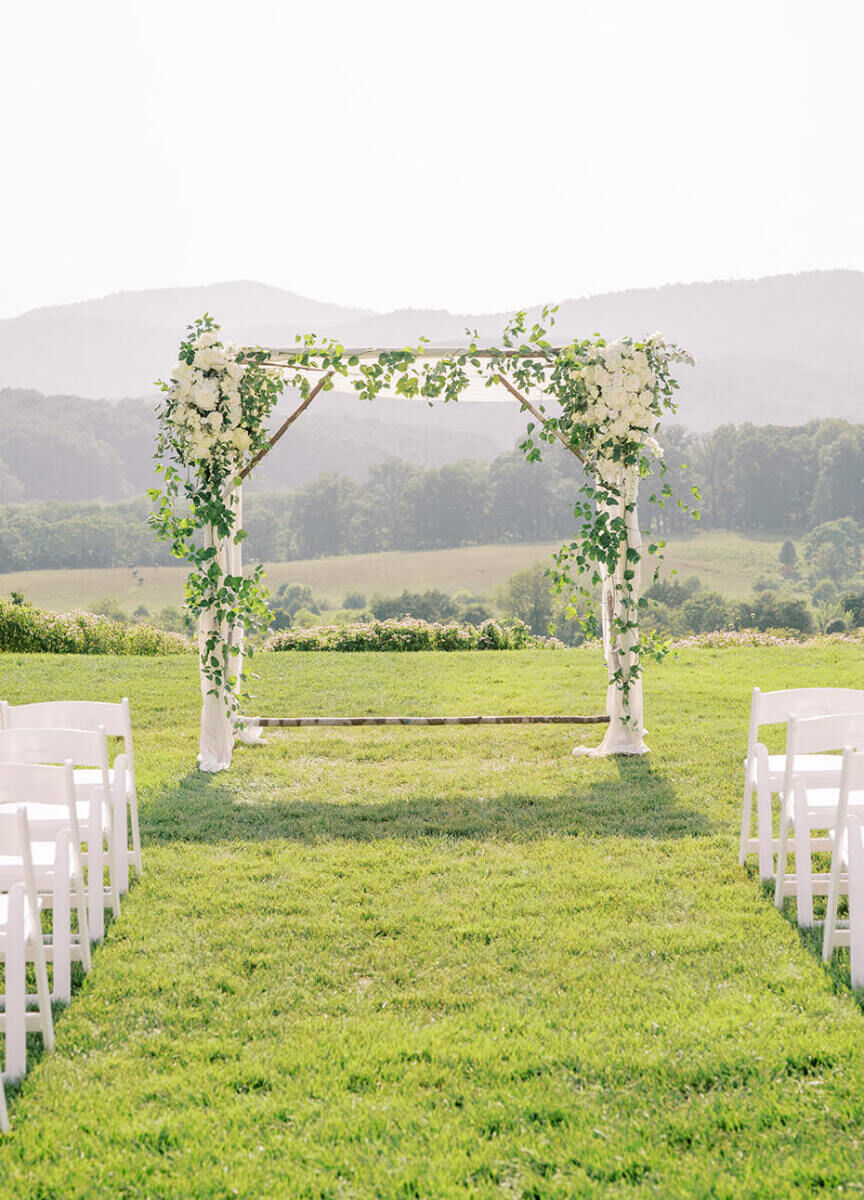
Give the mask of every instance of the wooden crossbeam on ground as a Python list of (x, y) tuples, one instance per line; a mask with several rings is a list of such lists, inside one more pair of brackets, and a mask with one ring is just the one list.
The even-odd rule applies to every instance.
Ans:
[(245, 717), (240, 719), (246, 724), (265, 728), (269, 727), (296, 728), (346, 726), (440, 726), (473, 725), (558, 724), (601, 724), (610, 722), (608, 715), (494, 715), (415, 717), (259, 717)]

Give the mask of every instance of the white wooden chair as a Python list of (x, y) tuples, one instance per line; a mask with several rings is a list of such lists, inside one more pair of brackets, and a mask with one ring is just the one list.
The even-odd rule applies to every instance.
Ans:
[[(823, 937), (822, 956), (824, 962), (829, 962), (834, 949), (839, 946), (852, 946), (852, 911), (854, 906), (857, 920), (858, 945), (856, 959), (860, 961), (860, 948), (864, 943), (864, 914), (857, 894), (853, 905), (852, 887), (853, 865), (856, 869), (858, 888), (863, 883), (860, 859), (862, 846), (860, 834), (862, 809), (864, 805), (864, 754), (847, 749), (844, 753), (836, 816)], [(837, 918), (839, 896), (845, 892), (849, 894), (850, 920), (840, 925)], [(860, 974), (864, 965), (857, 961)], [(855, 843), (857, 833), (857, 854)]]
[[(42, 908), (52, 908), (52, 932), (45, 946), (45, 959), (53, 964), (53, 999), (66, 1004), (71, 1000), (71, 960), (79, 961), (87, 971), (91, 963), (88, 914), (80, 847), (81, 838), (77, 818), (72, 766), (70, 761), (62, 766), (54, 766), (0, 762), (0, 808), (22, 808), (27, 816), (35, 881)], [(0, 847), (0, 887), (8, 883), (10, 874), (14, 877), (15, 865)], [(73, 906), (77, 914), (78, 930), (72, 933), (71, 914)]]
[[(104, 910), (107, 899), (115, 916), (119, 914), (119, 903), (121, 875), (128, 882), (128, 858), (121, 840), (126, 821), (125, 776), (124, 755), (117, 756), (113, 772), (109, 767), (107, 741), (103, 729), (85, 730), (0, 728), (0, 762), (41, 764), (71, 761), (80, 766), (73, 774), (75, 807), (80, 841), (86, 842), (87, 886), (90, 934), (99, 941), (104, 935)], [(104, 870), (106, 863), (106, 845), (109, 886), (104, 888)], [(88, 764), (83, 771), (79, 764)]]
[[(140, 838), (137, 793), (135, 778), (130, 704), (127, 697), (118, 703), (95, 701), (51, 701), (12, 706), (7, 701), (0, 701), (0, 728), (59, 728), (93, 730), (103, 727), (107, 736), (123, 738), (126, 776), (126, 789), (132, 845), (126, 847), (128, 864), (140, 875), (143, 869)], [(76, 773), (76, 782), (99, 782), (93, 771)]]
[[(814, 922), (812, 899), (814, 894), (828, 895), (829, 877), (827, 873), (813, 874), (811, 854), (817, 850), (831, 851), (833, 844), (830, 832), (838, 829), (838, 811), (840, 800), (843, 758), (839, 755), (824, 752), (864, 746), (864, 713), (848, 713), (842, 715), (817, 717), (802, 720), (793, 715), (788, 724), (786, 766), (782, 788), (783, 794), (775, 887), (775, 905), (781, 909), (785, 896), (794, 894), (797, 899), (797, 920), (802, 927), (811, 927)], [(791, 875), (786, 873), (791, 828), (793, 838), (792, 847), (795, 854), (795, 871)], [(812, 766), (812, 760), (818, 757), (834, 759), (833, 763), (819, 771)], [(801, 761), (809, 765), (805, 773), (798, 769)], [(816, 830), (827, 831), (821, 836), (813, 836)]]
[[(786, 771), (786, 754), (769, 755), (767, 748), (759, 739), (760, 728), (765, 725), (786, 724), (793, 715), (803, 718), (864, 711), (864, 690), (837, 688), (806, 688), (763, 693), (758, 687), (753, 689), (745, 773), (745, 782), (740, 835), (739, 862), (743, 866), (749, 853), (758, 852), (760, 878), (766, 880), (774, 877), (774, 854), (778, 848), (778, 842), (773, 835), (772, 795), (781, 791)], [(837, 755), (826, 764), (819, 756), (809, 759), (799, 758), (798, 771), (805, 779), (811, 770), (820, 775), (826, 770), (835, 771), (839, 785), (840, 759)], [(753, 796), (755, 791), (756, 796), (757, 818), (757, 838), (751, 835)]]
[[(0, 896), (0, 959), (4, 963), (5, 983), (5, 1004), (0, 1020), (5, 1039), (4, 1077), (11, 1080), (19, 1078), (26, 1072), (26, 1035), (29, 1030), (41, 1033), (45, 1049), (49, 1051), (54, 1048), (54, 1032), (43, 940), (27, 818), (23, 809), (14, 810), (0, 807), (0, 846), (4, 855), (16, 860), (17, 878)], [(34, 964), (36, 985), (35, 997), (27, 993), (26, 968), (28, 960)]]

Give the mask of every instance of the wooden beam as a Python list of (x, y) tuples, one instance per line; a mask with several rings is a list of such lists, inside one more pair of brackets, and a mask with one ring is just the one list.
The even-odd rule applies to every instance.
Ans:
[[(495, 377), (499, 383), (503, 385), (545, 428), (548, 422), (544, 415), (503, 376), (498, 373)], [(553, 430), (554, 435), (580, 462), (585, 463), (585, 459), (581, 452), (573, 447), (561, 430), (556, 426)]]
[[(503, 358), (526, 357), (532, 358), (553, 356), (566, 347), (562, 345), (540, 350), (507, 349), (503, 350), (479, 349), (472, 351), (465, 347), (445, 347), (433, 345), (427, 345), (418, 350), (417, 361), (442, 357), (490, 358), (495, 357)], [(375, 359), (382, 353), (390, 353), (401, 352), (407, 349), (413, 353), (419, 348), (402, 346), (398, 347), (342, 347), (343, 358), (352, 357)], [(323, 347), (306, 348), (299, 345), (295, 348), (273, 347), (261, 347), (269, 355), (293, 358), (306, 352), (322, 354), (326, 352)], [(299, 367), (300, 370), (315, 369), (311, 365), (307, 367)]]
[(430, 726), (485, 725), (548, 724), (602, 724), (610, 722), (607, 715), (578, 716), (572, 715), (514, 715), (478, 716), (423, 717), (244, 717), (239, 719), (245, 724), (263, 728), (270, 727), (297, 728), (347, 726)]
[(309, 406), (325, 385), (334, 372), (330, 371), (316, 383), (307, 396), (297, 408), (284, 422), (268, 443), (247, 465), (239, 475), (240, 481), (244, 480), (263, 458), (278, 442), (287, 430)]

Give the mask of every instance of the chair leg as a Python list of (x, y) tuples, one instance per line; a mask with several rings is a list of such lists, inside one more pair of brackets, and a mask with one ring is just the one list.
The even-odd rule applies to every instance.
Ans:
[(795, 875), (796, 877), (797, 915), (798, 924), (803, 928), (810, 928), (814, 925), (813, 907), (812, 867), (810, 845), (810, 823), (806, 810), (797, 813), (794, 828), (794, 847), (796, 859)]
[(853, 988), (864, 987), (864, 880), (862, 880), (860, 871), (853, 868), (852, 857), (850, 848), (849, 892), (850, 959), (850, 981)]
[(832, 853), (828, 895), (826, 903), (826, 909), (823, 933), (822, 956), (822, 961), (826, 963), (830, 961), (833, 951), (837, 920), (837, 912), (841, 878), (841, 847), (840, 842), (842, 836), (839, 829), (835, 833), (835, 840)]
[(23, 906), (13, 915), (11, 902), (5, 966), (5, 1076), (13, 1080), (23, 1077), (26, 1072), (26, 1041), (25, 1022), (26, 1000), (26, 955), (25, 948)]
[(90, 932), (86, 898), (86, 893), (79, 863), (73, 882), (75, 893), (75, 904), (78, 921), (78, 937), (80, 948), (80, 961), (85, 972), (90, 971), (91, 963)]
[(774, 867), (772, 843), (773, 833), (773, 821), (770, 786), (765, 783), (760, 783), (757, 789), (757, 805), (760, 879), (764, 881), (771, 879), (774, 875)]
[(68, 855), (64, 872), (60, 852), (58, 848), (58, 859), (55, 865), (54, 885), (52, 901), (52, 978), (54, 998), (59, 1002), (66, 1004), (71, 1003), (71, 931), (70, 890), (68, 864)]
[(745, 787), (742, 808), (741, 826), (739, 846), (739, 865), (743, 866), (746, 861), (750, 836), (752, 816), (752, 801), (753, 783), (750, 777), (749, 762), (745, 768)]
[(775, 906), (778, 910), (782, 909), (784, 900), (788, 852), (789, 831), (791, 822), (791, 813), (785, 798), (781, 809), (779, 841), (777, 859), (777, 870), (775, 882)]
[(128, 798), (131, 824), (132, 840), (132, 850), (130, 858), (137, 874), (142, 874), (143, 868), (140, 835), (138, 810), (136, 789), (133, 781)]
[(127, 821), (127, 801), (125, 795), (120, 795), (114, 799), (112, 828), (113, 836), (112, 855), (113, 869), (116, 879), (117, 890), (120, 896), (127, 894), (129, 887), (129, 863)]
[(41, 1027), (44, 1047), (47, 1052), (54, 1051), (54, 1031), (50, 992), (41, 933), (37, 930), (35, 943), (33, 947), (33, 958)]
[(94, 940), (101, 941), (104, 937), (105, 928), (104, 913), (104, 868), (101, 823), (98, 829), (92, 827), (97, 823), (93, 821), (88, 835), (87, 864), (87, 884), (90, 934)]

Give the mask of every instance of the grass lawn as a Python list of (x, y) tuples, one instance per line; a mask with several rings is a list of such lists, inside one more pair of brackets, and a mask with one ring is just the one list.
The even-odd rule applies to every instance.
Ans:
[[(451, 594), (463, 590), (487, 596), (516, 572), (538, 561), (547, 565), (560, 543), (476, 546), (434, 551), (394, 552), (335, 557), (266, 564), (268, 586), (273, 592), (284, 582), (308, 583), (316, 597), (326, 599), (337, 609), (348, 592), (397, 594), (404, 590), (421, 591), (436, 587)], [(0, 574), (0, 596), (19, 590), (35, 605), (59, 611), (92, 605), (109, 596), (115, 598), (129, 615), (141, 604), (154, 613), (165, 606), (182, 604), (186, 568), (178, 567), (140, 568), (136, 577), (129, 568), (35, 571)], [(736, 598), (750, 593), (754, 577), (776, 568), (782, 539), (750, 537), (724, 531), (705, 531), (686, 539), (670, 539), (665, 562), (666, 569), (677, 569), (681, 575), (699, 574), (704, 586)]]
[[(582, 1197), (781, 1197), (864, 1192), (864, 1018), (855, 999), (737, 863), (738, 806), (750, 687), (863, 683), (864, 646), (689, 651), (651, 671), (646, 685), (651, 757), (640, 760), (572, 760), (573, 730), (566, 727), (299, 730), (273, 734), (268, 747), (240, 749), (232, 772), (210, 779), (193, 770), (198, 715), (195, 661), (0, 655), (0, 694), (13, 701), (70, 696), (131, 697), (143, 807), (145, 867), (70, 1007), (57, 1018), (57, 1052), (38, 1061), (11, 1103), (13, 1133), (0, 1147), (0, 1197), (39, 1200), (113, 1198)], [(566, 652), (376, 655), (275, 655), (259, 658), (256, 711), (316, 714), (599, 710), (604, 676), (595, 650)]]

